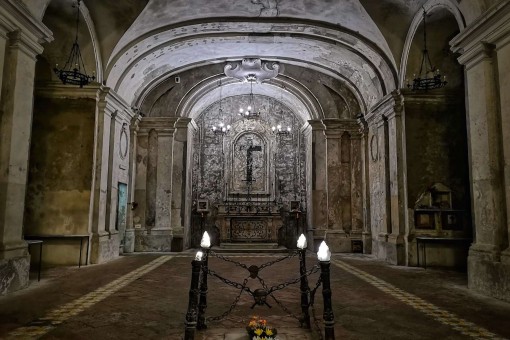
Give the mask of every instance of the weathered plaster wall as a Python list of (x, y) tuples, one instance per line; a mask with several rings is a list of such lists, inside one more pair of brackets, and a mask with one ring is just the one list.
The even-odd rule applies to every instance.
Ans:
[[(55, 99), (36, 97), (35, 99), (29, 174), (26, 202), (24, 235), (53, 234), (88, 234), (93, 157), (95, 110), (95, 99)], [(45, 244), (45, 263), (76, 263), (78, 247), (75, 242), (66, 243), (66, 247), (53, 248)]]
[(88, 218), (92, 172), (92, 162), (95, 101), (91, 99), (52, 99), (36, 97), (35, 104), (30, 160), (29, 183), (27, 191), (27, 207), (25, 215), (25, 234), (47, 234), (86, 233), (88, 229)]
[[(243, 165), (236, 161), (232, 154), (233, 150), (230, 145), (236, 141), (232, 139), (248, 131), (256, 131), (267, 143), (264, 152), (264, 156), (259, 155), (255, 157), (264, 157), (260, 163), (267, 169), (255, 169), (254, 174), (260, 183), (256, 183), (254, 187), (255, 193), (266, 193), (270, 192), (273, 198), (276, 190), (279, 199), (287, 202), (294, 199), (294, 195), (300, 198), (301, 185), (304, 174), (304, 168), (300, 166), (300, 159), (304, 157), (304, 145), (298, 132), (302, 124), (292, 111), (273, 98), (254, 96), (254, 107), (262, 112), (260, 120), (255, 121), (245, 120), (237, 114), (240, 107), (247, 107), (249, 103), (249, 96), (227, 97), (222, 100), (222, 109), (225, 113), (224, 120), (218, 115), (219, 106), (218, 102), (210, 106), (196, 121), (200, 129), (202, 139), (196, 139), (194, 149), (198, 154), (195, 158), (194, 172), (198, 173), (198, 185), (194, 185), (194, 197), (198, 196), (208, 199), (212, 202), (220, 202), (223, 198), (225, 183), (229, 182), (229, 188), (234, 192), (238, 192), (244, 175), (234, 173), (232, 178), (225, 178), (225, 174), (232, 176), (230, 169), (225, 168), (232, 164), (228, 159), (233, 159), (239, 172)], [(212, 132), (212, 125), (218, 125), (221, 121), (232, 126), (232, 130), (223, 140)], [(279, 124), (284, 128), (291, 127), (292, 134), (280, 137), (273, 136), (270, 128)]]
[(412, 98), (412, 94), (405, 97), (406, 127), (407, 182), (408, 186), (408, 207), (413, 208), (418, 196), (433, 184), (440, 182), (451, 188), (453, 192), (452, 202), (453, 208), (469, 211), (470, 202), (467, 145), (467, 134), (465, 110), (462, 95), (452, 96), (419, 96)]

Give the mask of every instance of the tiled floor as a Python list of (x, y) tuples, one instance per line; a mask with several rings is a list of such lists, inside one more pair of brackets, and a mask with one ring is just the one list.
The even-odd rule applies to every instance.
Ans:
[[(54, 268), (44, 271), (42, 281), (33, 280), (28, 289), (0, 298), (0, 339), (181, 339), (184, 333), (184, 325), (190, 282), (192, 253), (175, 254), (150, 254), (125, 256), (106, 264), (75, 268)], [(362, 255), (334, 255), (331, 264), (331, 280), (336, 339), (481, 339), (510, 338), (510, 304), (475, 294), (467, 290), (465, 274), (452, 271), (391, 266)], [(221, 321), (208, 323), (208, 330), (197, 331), (195, 339), (247, 339), (243, 329), (253, 314), (261, 316), (278, 329), (280, 340), (319, 339), (315, 324), (312, 330), (300, 329), (297, 318), (301, 313), (299, 283), (280, 289), (282, 282), (297, 281), (299, 274), (298, 258), (294, 257), (261, 269), (259, 274), (268, 288), (273, 288), (275, 299), (268, 297), (270, 307), (257, 305), (252, 309), (255, 300), (247, 293), (242, 293), (234, 309)], [(257, 266), (278, 259), (284, 255), (232, 255), (230, 263), (214, 257), (210, 259), (210, 269), (233, 282), (242, 283), (246, 278), (247, 286), (251, 291), (262, 287), (260, 280), (250, 278), (250, 271), (234, 262)], [(221, 282), (217, 277), (209, 276), (207, 317), (219, 316), (228, 311), (241, 290)], [(316, 297), (317, 324), (322, 327), (322, 292), (319, 286)], [(309, 284), (312, 289), (316, 286), (319, 273), (309, 275)], [(309, 270), (316, 264), (316, 258), (310, 253), (307, 262)]]

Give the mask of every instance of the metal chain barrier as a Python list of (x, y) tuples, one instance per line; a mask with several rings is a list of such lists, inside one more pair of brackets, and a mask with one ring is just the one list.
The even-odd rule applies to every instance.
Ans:
[(240, 262), (233, 260), (227, 257), (221, 255), (211, 250), (210, 251), (210, 255), (214, 256), (224, 261), (232, 263), (247, 270), (248, 270), (248, 267), (244, 264)]
[(259, 266), (258, 267), (260, 272), (263, 268), (265, 268), (271, 266), (277, 263), (294, 257), (298, 255), (300, 253), (297, 251), (295, 251), (290, 254), (284, 257), (271, 261), (268, 262)]
[(310, 291), (310, 295), (309, 306), (312, 310), (312, 316), (314, 320), (314, 324), (320, 339), (321, 340), (323, 340), (322, 329), (321, 331), (320, 321), (317, 317), (316, 315), (314, 303), (315, 297), (315, 295), (319, 287), (320, 287), (322, 283), (322, 279), (320, 276), (319, 278), (314, 289)]
[[(256, 305), (266, 305), (271, 308), (266, 299), (268, 295), (278, 304), (287, 315), (301, 322), (301, 318), (288, 309), (273, 293), (294, 284), (301, 282), (302, 278), (317, 273), (320, 269), (320, 265), (315, 265), (305, 273), (295, 279), (287, 281), (271, 287), (268, 287), (264, 280), (259, 276), (259, 272), (263, 269), (296, 256), (300, 253), (295, 251), (286, 256), (267, 262), (259, 266), (248, 266), (240, 262), (219, 254), (211, 250), (209, 255), (233, 264), (248, 271), (250, 275), (244, 279), (242, 283), (237, 282), (227, 279), (211, 269), (207, 269), (207, 274), (215, 277), (227, 285), (236, 288), (239, 292), (227, 311), (220, 315), (206, 318), (208, 322), (220, 321), (226, 318), (236, 307), (240, 299), (243, 292), (249, 293), (255, 300), (252, 308)], [(324, 339), (321, 330), (320, 321), (316, 316), (314, 305), (315, 295), (322, 282), (320, 276), (313, 290), (308, 289), (307, 294), (309, 297), (308, 307), (312, 307), (312, 314), (317, 332), (321, 340)], [(263, 288), (252, 291), (247, 285), (249, 278), (258, 279)]]
[[(229, 309), (222, 314), (218, 316), (214, 317), (209, 317), (205, 319), (209, 322), (213, 322), (222, 320), (228, 316), (236, 307), (239, 301), (242, 294), (246, 289), (246, 285), (248, 281), (248, 278), (245, 278), (242, 285), (241, 289), (240, 289), (239, 293), (234, 300)], [(249, 292), (249, 287), (248, 290)]]

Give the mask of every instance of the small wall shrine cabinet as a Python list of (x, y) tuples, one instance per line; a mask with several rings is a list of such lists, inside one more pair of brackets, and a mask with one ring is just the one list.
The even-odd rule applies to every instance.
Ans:
[(415, 204), (414, 213), (414, 221), (415, 231), (417, 235), (423, 235), (443, 237), (460, 237), (465, 236), (465, 211), (452, 208), (452, 191), (446, 186), (437, 182), (420, 195)]

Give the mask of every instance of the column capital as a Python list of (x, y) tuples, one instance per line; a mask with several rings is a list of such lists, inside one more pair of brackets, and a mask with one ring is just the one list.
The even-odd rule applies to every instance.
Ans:
[(395, 90), (384, 97), (375, 105), (372, 108), (365, 118), (369, 126), (381, 124), (384, 119), (393, 118), (401, 115), (403, 111), (403, 96), (400, 90)]
[(181, 118), (179, 117), (143, 117), (139, 123), (140, 131), (146, 130), (148, 131), (153, 129), (157, 131), (166, 130), (174, 130), (176, 122)]
[(30, 57), (35, 61), (37, 55), (42, 53), (43, 47), (36, 41), (32, 39), (23, 31), (18, 29), (14, 31), (7, 33), (8, 42), (10, 49), (17, 49), (23, 52)]
[(190, 118), (184, 117), (180, 117), (175, 121), (174, 126), (176, 128), (188, 128), (189, 123), (193, 120)]

